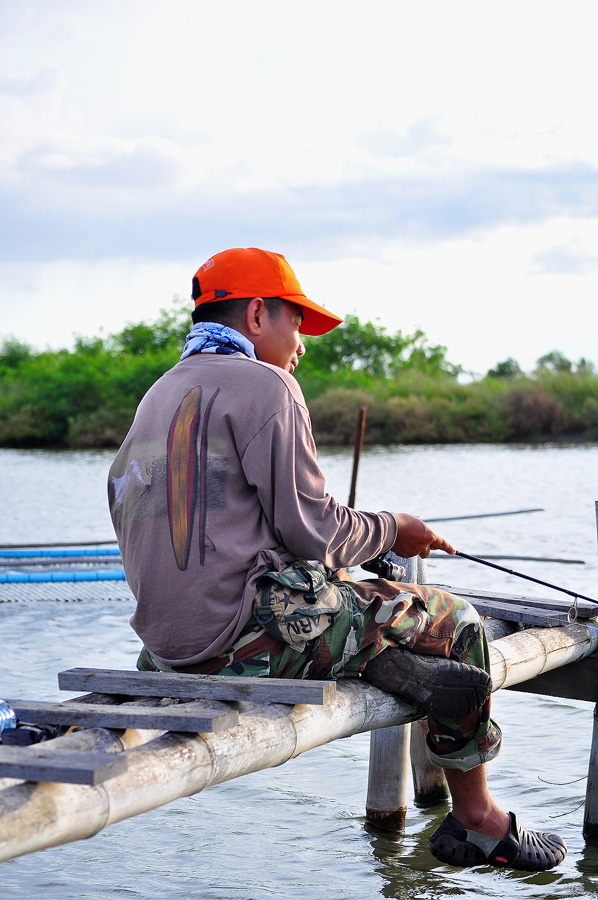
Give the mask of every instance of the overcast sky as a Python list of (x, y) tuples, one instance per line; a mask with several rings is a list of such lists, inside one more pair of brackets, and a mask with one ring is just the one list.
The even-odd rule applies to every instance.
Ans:
[(308, 295), (340, 315), (352, 313), (406, 333), (421, 328), (432, 343), (446, 344), (450, 360), (478, 373), (511, 356), (529, 371), (540, 355), (557, 348), (575, 362), (583, 355), (598, 364), (598, 166), (596, 8), (595, 0), (437, 0), (303, 1), (265, 0), (0, 0), (0, 209), (0, 337), (14, 336), (39, 348), (69, 346), (74, 336), (118, 332), (126, 322), (152, 318), (176, 296), (189, 297), (192, 274), (209, 256), (230, 246), (258, 246), (285, 254)]

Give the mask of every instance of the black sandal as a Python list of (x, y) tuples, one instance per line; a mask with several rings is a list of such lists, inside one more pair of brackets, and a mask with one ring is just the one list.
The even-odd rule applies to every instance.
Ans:
[(508, 834), (503, 840), (465, 829), (450, 813), (430, 838), (430, 851), (439, 861), (456, 866), (468, 866), (484, 864), (533, 872), (548, 870), (561, 863), (566, 856), (567, 846), (563, 839), (556, 834), (531, 831), (519, 825), (514, 813), (509, 812), (510, 825)]

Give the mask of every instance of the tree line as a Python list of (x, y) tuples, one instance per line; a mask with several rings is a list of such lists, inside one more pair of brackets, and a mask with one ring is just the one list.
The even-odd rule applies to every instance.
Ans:
[[(368, 406), (365, 442), (382, 444), (578, 440), (598, 440), (598, 376), (593, 363), (581, 358), (576, 364), (554, 349), (539, 359), (533, 372), (525, 374), (511, 357), (498, 364), (481, 377), (462, 380), (463, 368), (448, 361), (446, 347), (431, 344), (419, 329), (412, 334), (390, 333), (382, 326), (350, 316), (328, 335), (306, 339), (307, 352), (296, 371), (309, 407), (318, 444), (352, 444), (359, 407)], [(118, 334), (76, 339), (73, 349), (39, 351), (11, 337), (0, 344), (0, 447), (62, 447), (77, 448), (118, 446), (128, 430), (141, 397), (160, 376), (177, 362), (190, 326), (187, 302), (175, 298), (171, 307), (161, 311), (155, 322), (130, 323)]]

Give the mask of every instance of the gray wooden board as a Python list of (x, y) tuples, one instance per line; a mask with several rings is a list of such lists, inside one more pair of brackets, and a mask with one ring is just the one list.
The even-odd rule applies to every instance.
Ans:
[(127, 759), (125, 755), (94, 751), (88, 752), (47, 750), (39, 745), (32, 747), (18, 747), (0, 746), (0, 776), (35, 781), (49, 781), (67, 783), (95, 785), (121, 774), (127, 770)]
[[(468, 600), (483, 615), (540, 626), (549, 627), (567, 624), (569, 620), (569, 612), (573, 610), (575, 602), (573, 596), (569, 599), (553, 598), (541, 598), (499, 593), (445, 585), (433, 584), (428, 587), (447, 590)], [(577, 619), (583, 619), (598, 615), (598, 606), (582, 600), (577, 600)]]
[(569, 621), (567, 613), (558, 611), (546, 610), (534, 607), (527, 607), (523, 605), (501, 603), (497, 601), (473, 597), (468, 599), (480, 615), (492, 617), (542, 627), (552, 627), (566, 625)]
[(264, 702), (295, 704), (299, 703), (324, 705), (335, 697), (336, 687), (335, 681), (317, 681), (269, 678), (262, 678), (159, 672), (143, 672), (86, 668), (75, 668), (58, 673), (58, 683), (61, 690), (79, 690), (135, 696), (165, 697), (184, 699), (253, 700)]
[(201, 732), (223, 731), (238, 724), (238, 712), (231, 710), (224, 712), (205, 710), (194, 708), (186, 709), (184, 704), (165, 707), (147, 707), (124, 705), (107, 705), (71, 702), (61, 703), (39, 701), (7, 700), (8, 705), (14, 710), (18, 720), (26, 722), (88, 727), (96, 726), (108, 728), (133, 728), (162, 729), (166, 731)]

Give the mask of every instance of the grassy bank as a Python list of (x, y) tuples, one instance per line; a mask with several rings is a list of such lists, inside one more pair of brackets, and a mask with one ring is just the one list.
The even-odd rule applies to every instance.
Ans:
[[(554, 350), (540, 360), (534, 373), (523, 374), (514, 360), (506, 360), (483, 377), (460, 383), (461, 368), (447, 361), (445, 347), (429, 345), (423, 333), (388, 335), (384, 329), (349, 316), (345, 324), (328, 335), (306, 340), (308, 351), (296, 372), (309, 405), (316, 439), (320, 444), (345, 445), (353, 442), (359, 406), (368, 406), (365, 440), (369, 443), (507, 442), (511, 441), (598, 440), (598, 377), (593, 366), (582, 359), (576, 366)], [(120, 333), (106, 338), (78, 339), (73, 350), (39, 351), (11, 339), (0, 345), (0, 447), (65, 447), (74, 448), (119, 446), (132, 420), (137, 404), (152, 383), (178, 360), (189, 323), (187, 306), (177, 302), (154, 323), (129, 325)]]

